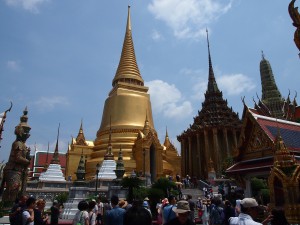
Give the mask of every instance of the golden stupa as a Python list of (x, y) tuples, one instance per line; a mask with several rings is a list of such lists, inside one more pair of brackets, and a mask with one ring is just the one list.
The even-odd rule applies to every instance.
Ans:
[(164, 145), (161, 145), (154, 127), (150, 98), (148, 91), (148, 87), (144, 86), (144, 81), (140, 73), (136, 60), (131, 29), (130, 6), (128, 12), (126, 31), (122, 51), (118, 68), (112, 82), (112, 89), (109, 93), (104, 105), (101, 124), (94, 142), (85, 140), (83, 129), (81, 124), (77, 138), (72, 138), (67, 155), (67, 160), (66, 177), (71, 176), (74, 180), (76, 170), (82, 150), (86, 156), (87, 163), (86, 165), (87, 179), (94, 179), (96, 171), (96, 164), (102, 162), (109, 146), (111, 146), (116, 161), (120, 147), (122, 150), (126, 174), (130, 174), (133, 170), (137, 173), (150, 176), (152, 181), (161, 176), (180, 174), (180, 158), (174, 146), (169, 140), (167, 132)]

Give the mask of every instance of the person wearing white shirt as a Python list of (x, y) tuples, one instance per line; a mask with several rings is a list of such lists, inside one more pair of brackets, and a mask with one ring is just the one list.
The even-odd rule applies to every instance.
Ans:
[(36, 199), (32, 197), (29, 197), (26, 201), (26, 208), (23, 212), (22, 217), (22, 224), (25, 225), (34, 225), (34, 210), (36, 206)]
[(245, 198), (240, 202), (241, 210), (241, 211), (238, 217), (230, 217), (229, 220), (229, 224), (232, 225), (241, 225), (239, 224), (246, 225), (267, 225), (269, 221), (270, 223), (271, 217), (267, 217), (262, 223), (255, 222), (253, 218), (256, 218), (258, 215), (259, 209), (257, 201), (253, 198)]

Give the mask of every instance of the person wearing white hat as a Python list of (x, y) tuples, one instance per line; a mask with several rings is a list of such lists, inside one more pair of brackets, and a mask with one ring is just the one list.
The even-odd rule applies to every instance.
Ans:
[(189, 203), (186, 201), (182, 200), (177, 202), (177, 207), (172, 208), (172, 209), (176, 214), (176, 218), (174, 218), (165, 224), (163, 225), (193, 225), (195, 224), (189, 217), (191, 211), (189, 207)]
[(257, 201), (253, 198), (245, 198), (240, 202), (241, 208), (241, 212), (238, 217), (230, 217), (229, 220), (229, 224), (232, 225), (241, 225), (239, 224), (248, 225), (267, 225), (269, 221), (270, 223), (271, 218), (269, 217), (268, 217), (261, 223), (256, 222), (252, 219), (255, 218), (258, 216), (259, 208)]

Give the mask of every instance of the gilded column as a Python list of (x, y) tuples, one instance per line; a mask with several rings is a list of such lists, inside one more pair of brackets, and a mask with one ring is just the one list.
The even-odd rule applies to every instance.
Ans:
[(197, 159), (196, 170), (196, 174), (197, 178), (199, 178), (202, 172), (201, 169), (201, 158), (200, 143), (200, 137), (199, 133), (196, 134), (197, 142)]
[(192, 168), (192, 147), (191, 138), (189, 135), (188, 140), (188, 152), (189, 150), (188, 155), (188, 173), (191, 177), (192, 175), (192, 171), (193, 173)]
[(217, 134), (218, 132), (217, 128), (213, 128), (213, 143), (214, 149), (213, 151), (215, 155), (214, 159), (216, 160), (213, 160), (217, 169), (217, 174), (219, 174), (220, 170), (219, 172), (220, 165), (219, 167), (220, 159), (220, 154), (219, 149), (218, 138)]
[(228, 133), (226, 127), (225, 129), (224, 127), (223, 132), (225, 143), (225, 145), (227, 157), (231, 156), (230, 155), (229, 147), (228, 140)]
[(205, 162), (204, 166), (205, 172), (204, 177), (207, 178), (208, 178), (208, 173), (209, 159), (210, 155), (209, 157), (209, 142), (207, 130), (205, 128), (204, 133), (205, 150), (204, 158)]

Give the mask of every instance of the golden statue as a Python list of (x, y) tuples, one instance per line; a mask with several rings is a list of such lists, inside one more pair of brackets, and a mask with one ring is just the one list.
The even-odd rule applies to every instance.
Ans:
[[(296, 0), (292, 0), (289, 5), (288, 9), (290, 16), (293, 21), (293, 25), (297, 28), (294, 34), (294, 41), (298, 49), (300, 50), (300, 15), (298, 11), (298, 7), (294, 7), (294, 4)], [(300, 57), (300, 52), (299, 55)]]
[(2, 189), (5, 185), (6, 188), (3, 194), (2, 199), (7, 206), (13, 203), (16, 199), (18, 197), (25, 194), (27, 182), (28, 169), (27, 169), (30, 163), (30, 149), (25, 144), (26, 141), (30, 136), (29, 132), (31, 128), (28, 126), (27, 121), (28, 119), (27, 114), (27, 106), (24, 111), (24, 115), (20, 119), (20, 124), (15, 127), (15, 131), (16, 139), (13, 143), (8, 161), (4, 169), (4, 176), (1, 187)]

